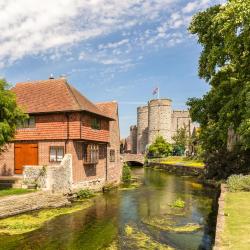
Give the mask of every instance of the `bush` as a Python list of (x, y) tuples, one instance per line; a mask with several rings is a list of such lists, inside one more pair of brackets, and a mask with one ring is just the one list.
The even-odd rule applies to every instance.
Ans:
[(243, 191), (249, 192), (250, 190), (250, 175), (245, 175), (247, 176), (241, 175), (233, 175), (229, 177), (227, 181), (227, 185), (229, 189), (230, 192), (234, 192)]
[(234, 150), (233, 152), (229, 152), (225, 150), (222, 150), (215, 152), (205, 155), (206, 175), (207, 179), (218, 179), (216, 180), (225, 179), (234, 174), (241, 174), (246, 175), (250, 173), (250, 150), (243, 151), (241, 150)]
[(87, 189), (84, 189), (77, 192), (77, 198), (79, 199), (83, 199), (90, 198), (94, 196), (94, 194), (91, 190)]
[(122, 182), (125, 183), (130, 183), (131, 181), (131, 171), (130, 167), (126, 164), (124, 164), (122, 174)]
[(170, 156), (172, 153), (173, 149), (171, 144), (165, 141), (165, 140), (162, 136), (158, 136), (153, 144), (150, 145), (148, 151), (148, 155), (149, 157), (158, 158)]

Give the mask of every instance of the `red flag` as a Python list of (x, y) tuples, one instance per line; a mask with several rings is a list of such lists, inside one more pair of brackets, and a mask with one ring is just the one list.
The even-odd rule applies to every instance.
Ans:
[(157, 86), (153, 91), (153, 95), (157, 94), (159, 90), (159, 88)]

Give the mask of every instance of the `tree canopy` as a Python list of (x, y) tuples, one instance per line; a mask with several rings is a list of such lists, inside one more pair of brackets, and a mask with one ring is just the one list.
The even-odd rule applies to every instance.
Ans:
[(198, 36), (198, 41), (201, 45), (203, 49), (200, 56), (199, 63), (199, 76), (207, 81), (211, 87), (210, 91), (201, 98), (190, 98), (187, 103), (190, 107), (190, 112), (192, 119), (200, 124), (201, 128), (200, 139), (205, 150), (211, 153), (222, 151), (227, 152), (228, 131), (231, 127), (239, 137), (239, 146), (241, 152), (246, 153), (250, 148), (250, 45), (250, 0), (228, 0), (226, 4), (222, 5), (217, 5), (195, 15), (193, 18), (189, 28), (190, 32)]
[(183, 155), (185, 151), (187, 144), (188, 146), (189, 138), (187, 128), (187, 126), (186, 126), (179, 128), (176, 133), (172, 138), (174, 142), (173, 145), (174, 149), (173, 150), (174, 155)]
[(160, 136), (157, 136), (153, 144), (150, 145), (148, 150), (149, 154), (149, 156), (154, 157), (166, 157), (172, 154), (173, 149), (171, 144), (165, 141), (166, 140), (162, 137), (164, 136), (158, 135)]
[(14, 93), (13, 93), (9, 90), (9, 86), (5, 80), (1, 79), (0, 80), (0, 150), (4, 145), (5, 143), (10, 142), (13, 138), (14, 137), (16, 128), (18, 124), (26, 119), (27, 117), (17, 105)]

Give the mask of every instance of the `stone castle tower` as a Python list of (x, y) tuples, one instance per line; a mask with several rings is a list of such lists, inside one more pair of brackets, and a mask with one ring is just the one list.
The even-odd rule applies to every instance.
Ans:
[(188, 110), (180, 111), (174, 111), (172, 108), (172, 101), (169, 99), (155, 99), (149, 101), (147, 106), (137, 107), (137, 133), (135, 136), (135, 128), (133, 125), (133, 133), (130, 134), (131, 141), (137, 142), (137, 149), (134, 148), (133, 152), (137, 152), (139, 154), (144, 153), (146, 149), (146, 146), (154, 142), (155, 138), (159, 135), (163, 136), (165, 140), (171, 143), (172, 142), (172, 138), (179, 128), (186, 126), (189, 134), (191, 134), (195, 126), (191, 121)]

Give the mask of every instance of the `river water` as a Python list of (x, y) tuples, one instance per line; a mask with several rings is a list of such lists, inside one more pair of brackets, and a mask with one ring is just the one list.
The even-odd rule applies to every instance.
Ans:
[[(211, 249), (214, 237), (215, 219), (215, 208), (217, 191), (213, 188), (204, 186), (196, 182), (195, 178), (191, 177), (182, 177), (169, 174), (161, 170), (155, 170), (148, 168), (133, 169), (133, 175), (137, 177), (141, 180), (142, 184), (139, 188), (128, 190), (115, 191), (101, 195), (95, 198), (95, 204), (90, 208), (70, 214), (60, 216), (46, 223), (38, 230), (18, 236), (8, 236), (0, 235), (0, 249), (8, 250), (15, 249), (19, 250), (38, 249), (78, 250), (117, 249), (167, 249), (167, 245), (173, 249)], [(200, 226), (200, 229), (189, 232), (176, 232), (173, 230), (163, 230), (155, 225), (149, 225), (144, 222), (155, 218), (159, 223), (165, 218), (171, 225), (178, 226), (182, 226), (191, 223)], [(185, 208), (175, 208), (171, 205), (178, 199), (185, 202)]]

